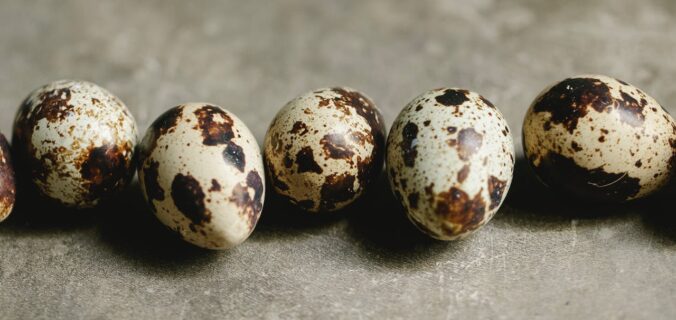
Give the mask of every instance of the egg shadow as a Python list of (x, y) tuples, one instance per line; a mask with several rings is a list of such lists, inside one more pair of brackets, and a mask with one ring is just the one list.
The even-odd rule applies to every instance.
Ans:
[(661, 225), (656, 219), (672, 219), (659, 213), (663, 200), (659, 200), (664, 196), (658, 195), (625, 203), (601, 203), (582, 200), (548, 187), (539, 181), (528, 162), (522, 155), (516, 158), (513, 180), (510, 189), (499, 213), (494, 218), (495, 223), (505, 223), (512, 227), (529, 230), (538, 229), (558, 229), (569, 226), (572, 220), (600, 220), (625, 218), (631, 215), (641, 215), (648, 225), (653, 221)]
[(19, 185), (15, 207), (8, 219), (0, 224), (0, 232), (18, 235), (79, 233), (91, 232), (102, 241), (102, 246), (111, 249), (113, 253), (136, 263), (160, 270), (168, 270), (191, 264), (193, 265), (206, 262), (215, 257), (214, 252), (196, 247), (180, 239), (177, 234), (164, 227), (152, 214), (142, 195), (138, 181), (134, 180), (128, 188), (111, 199), (104, 201), (94, 208), (88, 209), (69, 208), (41, 196), (35, 188), (29, 185)]
[(571, 219), (592, 219), (610, 217), (625, 214), (628, 207), (624, 204), (612, 204), (593, 202), (577, 198), (548, 187), (538, 180), (528, 162), (524, 157), (520, 156), (516, 160), (512, 184), (503, 205), (515, 210), (508, 210), (509, 213), (526, 219), (534, 218), (543, 221), (569, 223)]
[(287, 240), (302, 237), (309, 233), (321, 235), (336, 230), (351, 239), (356, 251), (370, 263), (395, 267), (423, 263), (427, 258), (449, 250), (460, 245), (458, 241), (455, 245), (433, 239), (418, 231), (407, 218), (403, 209), (392, 193), (383, 173), (378, 180), (355, 203), (335, 212), (325, 213), (309, 213), (292, 205), (283, 197), (276, 194), (270, 185), (266, 185), (267, 189), (265, 207), (257, 226), (249, 241), (274, 241)]
[(465, 244), (465, 240), (447, 242), (434, 239), (419, 231), (409, 220), (406, 215), (405, 210), (393, 194), (385, 174), (382, 174), (378, 180), (371, 186), (368, 193), (364, 194), (354, 205), (349, 208), (347, 234), (354, 240), (356, 249), (361, 253), (364, 258), (376, 264), (398, 268), (403, 267), (414, 267), (425, 263), (430, 259), (443, 253), (457, 250)]
[(205, 266), (212, 261), (229, 253), (227, 252), (208, 250), (193, 245), (181, 239), (178, 234), (165, 227), (152, 213), (142, 194), (138, 181), (134, 180), (126, 190), (113, 199), (98, 208), (98, 232), (100, 240), (117, 255), (154, 271), (179, 272), (185, 272), (185, 266)]
[(94, 228), (97, 222), (96, 209), (88, 209), (82, 210), (65, 207), (57, 203), (47, 199), (40, 195), (34, 188), (22, 185), (17, 187), (17, 198), (12, 212), (8, 218), (0, 224), (0, 230), (4, 230), (4, 232), (15, 232), (25, 234), (44, 234), (68, 232), (74, 232)]
[(288, 200), (274, 192), (272, 186), (268, 184), (266, 187), (266, 191), (264, 207), (255, 229), (249, 241), (273, 242), (281, 240), (289, 240), (302, 237), (309, 233), (321, 234), (345, 221), (346, 217), (343, 210), (327, 213), (312, 213), (302, 210), (288, 202)]
[(649, 199), (638, 202), (637, 205), (641, 205), (642, 217), (642, 222), (645, 227), (656, 235), (661, 239), (665, 239), (668, 241), (667, 245), (676, 250), (676, 247), (672, 247), (676, 244), (676, 214), (672, 208), (674, 204), (673, 195), (676, 194), (676, 183), (673, 182), (661, 193)]

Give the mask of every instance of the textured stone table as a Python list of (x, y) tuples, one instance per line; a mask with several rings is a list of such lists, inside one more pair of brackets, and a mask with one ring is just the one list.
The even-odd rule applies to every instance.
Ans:
[[(208, 252), (183, 244), (151, 217), (136, 186), (112, 203), (92, 212), (72, 212), (35, 203), (21, 206), (0, 228), (0, 318), (91, 318), (104, 319), (239, 318), (421, 318), (676, 319), (676, 211), (669, 196), (622, 206), (584, 206), (548, 193), (531, 176), (520, 159), (508, 199), (493, 221), (477, 234), (463, 241), (446, 244), (425, 238), (406, 221), (384, 183), (365, 200), (345, 212), (322, 218), (304, 216), (269, 198), (262, 219), (250, 240), (229, 252)], [(467, 87), (480, 92), (501, 108), (514, 132), (520, 154), (520, 124), (530, 102), (545, 85), (578, 73), (604, 73), (632, 82), (660, 100), (673, 115), (676, 111), (676, 2), (670, 1), (397, 1), (233, 1), (229, 2), (169, 1), (40, 1), (2, 0), (0, 8), (0, 131), (9, 133), (15, 109), (28, 92), (39, 85), (60, 78), (89, 79), (109, 89), (129, 104), (142, 132), (161, 111), (184, 101), (209, 101), (227, 107), (246, 121), (260, 142), (276, 110), (293, 97), (308, 90), (329, 85), (347, 85), (364, 91), (379, 104), (389, 125), (406, 102), (426, 89), (443, 86)]]

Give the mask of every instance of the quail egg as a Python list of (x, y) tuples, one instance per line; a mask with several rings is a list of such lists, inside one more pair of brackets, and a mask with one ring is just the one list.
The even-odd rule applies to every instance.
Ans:
[(139, 146), (139, 164), (138, 173), (141, 187), (145, 197), (158, 219), (165, 225), (179, 234), (184, 240), (201, 247), (211, 249), (225, 249), (233, 247), (247, 239), (255, 227), (263, 208), (265, 189), (263, 161), (259, 147), (253, 135), (244, 123), (232, 113), (216, 105), (204, 103), (188, 103), (170, 109), (160, 116), (149, 128)]
[(363, 194), (381, 172), (384, 156), (385, 128), (382, 116), (373, 102), (363, 94), (353, 89), (341, 87), (319, 89), (302, 95), (292, 100), (281, 109), (272, 122), (266, 135), (264, 146), (265, 164), (274, 190), (292, 203), (309, 212), (326, 212), (338, 210), (352, 203)]
[(386, 163), (389, 182), (394, 194), (401, 203), (412, 223), (431, 237), (442, 240), (453, 240), (465, 237), (478, 229), (490, 220), (499, 208), (511, 184), (514, 165), (514, 146), (508, 125), (498, 109), (490, 102), (476, 93), (460, 89), (443, 88), (426, 92), (414, 99), (403, 109), (394, 122), (387, 141)]
[(15, 151), (17, 175), (23, 180), (30, 181), (46, 197), (69, 207), (86, 208), (95, 206), (102, 200), (112, 196), (128, 185), (134, 173), (133, 162), (133, 152), (137, 139), (137, 131), (134, 119), (123, 102), (106, 90), (92, 83), (81, 81), (62, 80), (51, 83), (35, 90), (26, 98), (19, 109), (14, 122), (13, 147)]
[(15, 201), (16, 191), (14, 177), (14, 172), (11, 159), (9, 146), (4, 135), (0, 133), (0, 222), (6, 219), (12, 211)]
[(584, 75), (563, 80), (544, 90), (533, 102), (525, 117), (523, 128), (523, 148), (528, 161), (542, 182), (551, 187), (588, 200), (606, 202), (621, 202), (647, 196), (657, 191), (669, 182), (676, 159), (676, 125), (673, 118), (651, 97), (639, 89), (625, 82), (605, 76), (595, 75)]

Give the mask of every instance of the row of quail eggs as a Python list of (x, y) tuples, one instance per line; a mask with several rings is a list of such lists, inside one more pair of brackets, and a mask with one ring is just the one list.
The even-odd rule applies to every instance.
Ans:
[[(412, 223), (421, 231), (439, 240), (453, 240), (465, 237), (485, 225), (499, 209), (512, 183), (515, 155), (511, 130), (501, 112), (487, 98), (468, 90), (453, 88), (432, 89), (413, 99), (398, 115), (388, 134), (379, 108), (364, 94), (347, 87), (324, 88), (303, 94), (287, 103), (274, 117), (265, 137), (262, 155), (254, 135), (234, 113), (211, 103), (187, 103), (167, 110), (153, 122), (139, 142), (135, 121), (123, 102), (105, 89), (85, 81), (57, 81), (34, 90), (23, 102), (15, 117), (11, 148), (0, 133), (0, 222), (10, 214), (16, 197), (15, 172), (22, 187), (39, 193), (46, 201), (73, 208), (92, 208), (127, 188), (136, 170), (145, 200), (158, 220), (191, 244), (210, 249), (228, 249), (246, 240), (256, 226), (265, 202), (266, 176), (273, 191), (294, 206), (310, 213), (333, 212), (347, 207), (371, 189), (385, 167), (391, 189)], [(652, 195), (669, 183), (676, 164), (676, 122), (652, 97), (628, 83), (608, 77), (591, 75), (568, 78), (545, 89), (531, 104), (522, 126), (524, 155), (537, 177), (552, 190), (599, 202), (622, 202)]]

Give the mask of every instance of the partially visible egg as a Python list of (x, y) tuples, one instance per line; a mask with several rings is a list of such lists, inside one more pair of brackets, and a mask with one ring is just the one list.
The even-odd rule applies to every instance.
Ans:
[(377, 107), (368, 97), (353, 89), (341, 87), (319, 89), (302, 95), (289, 102), (278, 113), (272, 122), (266, 135), (264, 146), (265, 163), (274, 190), (292, 203), (309, 212), (326, 212), (339, 210), (352, 203), (362, 195), (376, 178), (381, 174), (384, 156), (385, 128), (383, 119)]
[(533, 102), (525, 117), (523, 128), (523, 148), (528, 161), (541, 181), (551, 187), (589, 200), (607, 202), (621, 202), (651, 195), (667, 184), (676, 164), (676, 122), (656, 101), (641, 90), (625, 82), (604, 76), (587, 75), (565, 79), (544, 90)]
[(162, 223), (179, 234), (184, 240), (201, 247), (211, 249), (225, 249), (233, 247), (247, 239), (256, 225), (263, 208), (265, 192), (264, 169), (261, 153), (255, 138), (244, 123), (232, 113), (216, 105), (204, 103), (188, 103), (170, 109), (153, 122), (139, 146), (139, 166), (138, 171), (141, 188), (154, 213)]
[(127, 186), (133, 176), (133, 152), (137, 139), (137, 131), (134, 119), (124, 103), (108, 91), (90, 82), (62, 80), (48, 84), (35, 90), (24, 100), (15, 118), (12, 144), (15, 152), (17, 174), (22, 181), (31, 181), (44, 196), (66, 206), (82, 208), (95, 207), (101, 200), (109, 198)]
[(16, 192), (14, 177), (14, 172), (10, 153), (10, 149), (4, 135), (0, 133), (0, 222), (4, 220), (8, 217), (12, 210), (15, 202)]
[(480, 228), (490, 220), (499, 208), (511, 184), (515, 159), (513, 142), (507, 122), (493, 104), (478, 94), (467, 90), (442, 88), (423, 93), (408, 104), (397, 117), (388, 136), (386, 162), (389, 181), (395, 195), (402, 204), (410, 220), (422, 231), (434, 238), (442, 240), (453, 240), (465, 237)]

